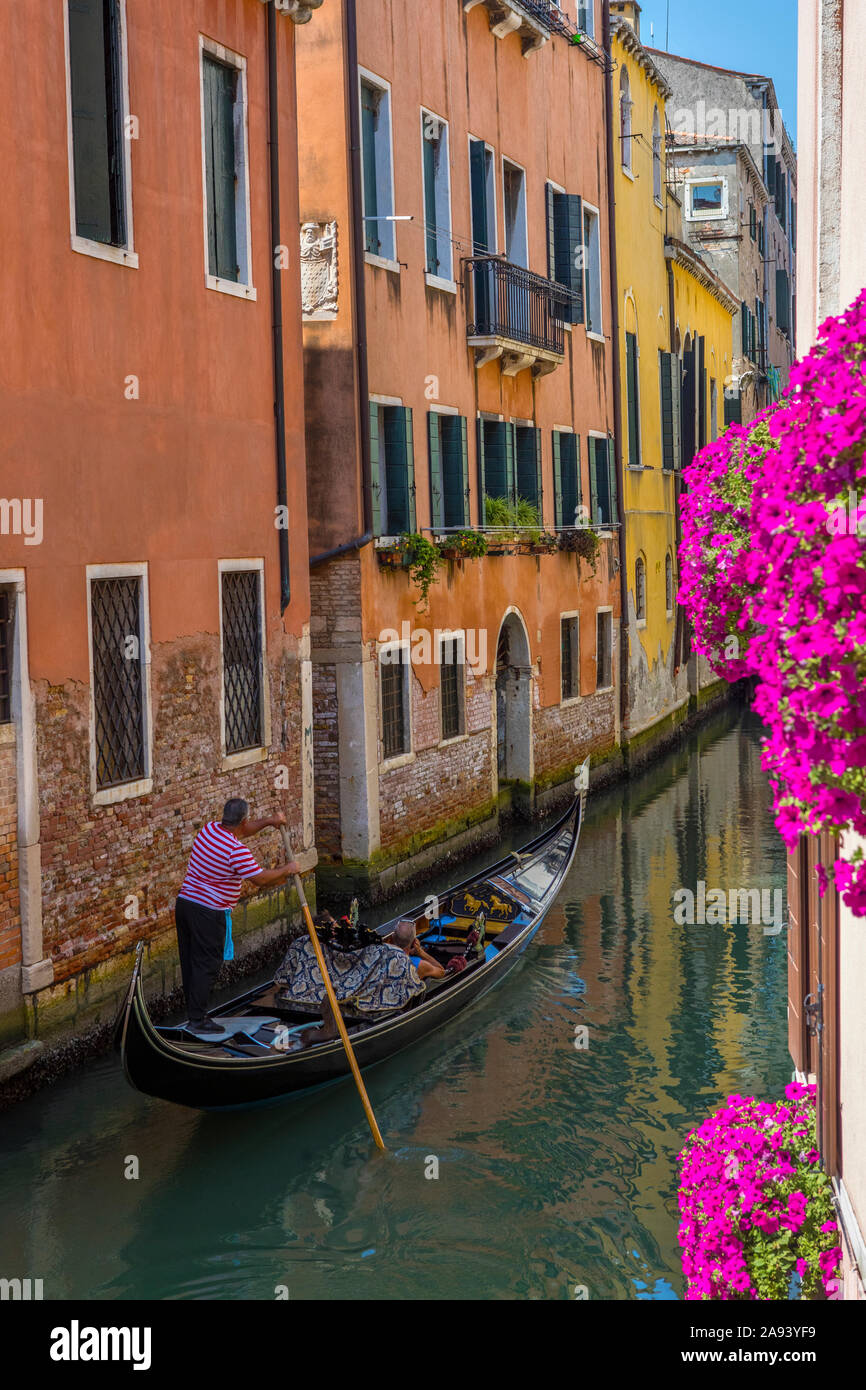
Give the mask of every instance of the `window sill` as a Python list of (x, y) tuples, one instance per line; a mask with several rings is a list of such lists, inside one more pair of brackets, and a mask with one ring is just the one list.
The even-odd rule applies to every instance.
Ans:
[(0, 746), (7, 745), (14, 745), (16, 742), (16, 727), (15, 723), (11, 721), (0, 724)]
[(118, 786), (95, 791), (92, 795), (92, 803), (96, 806), (108, 805), (150, 794), (153, 789), (153, 779), (149, 777)]
[(386, 270), (399, 275), (401, 267), (399, 261), (379, 256), (369, 252), (365, 252), (365, 261), (368, 265)]
[(448, 293), (457, 294), (457, 283), (453, 280), (437, 276), (429, 272), (425, 272), (425, 281), (428, 287)]
[(405, 754), (397, 755), (380, 763), (380, 773), (390, 772), (411, 764), (416, 760), (416, 755), (414, 751)]
[(467, 741), (470, 736), (465, 732), (447, 739), (441, 739), (437, 747), (441, 749), (450, 747), (461, 743)]
[(256, 301), (257, 297), (256, 289), (250, 285), (246, 285), (206, 274), (206, 288), (221, 293), (234, 297), (252, 301)]
[(263, 746), (258, 748), (246, 749), (231, 755), (224, 754), (221, 758), (220, 769), (224, 772), (266, 761), (269, 755), (269, 750)]
[(643, 619), (637, 619), (635, 625), (638, 630), (645, 630), (647, 626), (647, 621), (644, 617)]
[(631, 169), (624, 165), (622, 165), (621, 168), (623, 175), (633, 182), (637, 182), (635, 176)]
[(606, 341), (604, 334), (587, 329), (586, 334), (587, 339), (604, 344)]
[(672, 621), (674, 617), (673, 610), (666, 610), (666, 618), (668, 621)]
[(133, 250), (127, 248), (104, 244), (73, 234), (71, 238), (71, 248), (74, 252), (97, 259), (135, 269), (139, 269), (139, 261), (137, 253)]
[(662, 202), (659, 198), (654, 196), (654, 203), (657, 208), (662, 211), (664, 210)]
[(615, 688), (613, 684), (607, 686), (601, 687), (597, 686), (594, 693), (597, 694), (612, 693)]
[(561, 698), (559, 707), (564, 708), (577, 705), (582, 702), (582, 695), (578, 695), (574, 696), (571, 696), (567, 698)]

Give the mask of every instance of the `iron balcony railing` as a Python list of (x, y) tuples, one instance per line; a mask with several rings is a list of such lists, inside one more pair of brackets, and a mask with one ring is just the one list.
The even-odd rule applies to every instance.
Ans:
[(483, 255), (465, 259), (464, 266), (467, 314), (467, 338), (500, 337), (555, 354), (564, 355), (564, 321), (568, 321), (573, 295), (565, 287), (498, 257)]

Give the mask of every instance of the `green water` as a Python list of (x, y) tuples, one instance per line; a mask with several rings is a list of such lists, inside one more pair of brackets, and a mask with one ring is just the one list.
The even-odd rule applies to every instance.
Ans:
[[(373, 1150), (356, 1095), (348, 1084), (260, 1112), (203, 1115), (144, 1098), (128, 1088), (112, 1055), (14, 1109), (0, 1119), (0, 1275), (43, 1279), (45, 1298), (273, 1299), (282, 1285), (291, 1299), (573, 1298), (578, 1285), (593, 1299), (675, 1298), (682, 1292), (676, 1231), (676, 1155), (686, 1131), (730, 1091), (776, 1094), (791, 1075), (785, 1040), (785, 933), (766, 935), (761, 926), (675, 926), (670, 900), (680, 886), (784, 888), (785, 853), (773, 829), (752, 716), (730, 712), (635, 781), (594, 799), (575, 867), (518, 970), (474, 1009), (419, 1045), (367, 1074), (368, 1090), (389, 1149), (384, 1156)], [(587, 1048), (575, 1049), (577, 1027), (586, 1027)], [(139, 1178), (125, 1177), (135, 1157)]]

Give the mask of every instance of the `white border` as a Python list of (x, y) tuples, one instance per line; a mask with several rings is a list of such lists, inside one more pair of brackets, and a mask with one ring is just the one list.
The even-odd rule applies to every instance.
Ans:
[[(584, 219), (587, 211), (595, 215), (597, 222), (598, 251), (599, 301), (600, 328), (591, 330), (587, 326), (588, 322), (589, 300), (588, 285), (589, 267), (585, 263), (584, 272), (584, 325), (587, 338), (600, 342), (605, 342), (604, 327), (604, 292), (600, 213), (600, 209), (583, 199), (582, 212)], [(586, 252), (585, 227), (585, 221), (582, 229), (583, 239), (582, 244)]]
[[(530, 254), (528, 208), (528, 184), (526, 167), (504, 154), (500, 155), (503, 208), (503, 250), (508, 263), (529, 270), (530, 264)], [(519, 171), (523, 175), (524, 223), (524, 234), (526, 258), (526, 265), (516, 261), (512, 262), (508, 256), (508, 250), (505, 244), (507, 233), (504, 198), (505, 194), (505, 168), (506, 164)]]
[(126, 127), (130, 114), (126, 0), (118, 0), (120, 22), (122, 123), (122, 135), (124, 147), (123, 167), (126, 241), (123, 246), (104, 244), (78, 235), (76, 214), (71, 79), (71, 52), (69, 26), (68, 3), (63, 0), (66, 89), (68, 162), (70, 225), (70, 246), (74, 252), (133, 269), (139, 268), (139, 259), (134, 247), (131, 152), (132, 141), (127, 137)]
[[(728, 178), (723, 175), (715, 177), (696, 177), (687, 178), (685, 182), (685, 216), (687, 221), (692, 222), (719, 221), (727, 220), (729, 213), (729, 189)], [(715, 184), (722, 184), (722, 201), (721, 210), (717, 212), (708, 212), (694, 213), (692, 206), (692, 192), (695, 187), (707, 186)]]
[[(93, 805), (106, 805), (149, 794), (153, 788), (152, 761), (151, 654), (149, 604), (148, 563), (131, 563), (86, 565), (86, 587), (90, 689), (89, 748), (91, 799)], [(143, 690), (143, 734), (145, 777), (105, 789), (97, 788), (95, 733), (95, 683), (94, 679), (91, 582), (95, 579), (106, 579), (138, 576), (141, 580), (139, 604), (141, 657)]]
[(467, 149), (468, 167), (470, 227), (469, 243), (473, 256), (475, 253), (475, 245), (472, 233), (472, 198), (471, 175), (471, 147), (473, 143), (482, 143), (491, 156), (492, 194), (494, 246), (487, 248), (486, 254), (493, 255), (499, 255), (499, 239), (498, 194), (496, 174), (496, 150), (494, 146), (480, 137), (473, 136), (471, 132), (467, 132)]
[[(580, 624), (581, 614), (579, 610), (560, 612), (559, 619), (560, 624), (559, 643), (560, 669), (560, 681), (559, 685), (560, 697), (559, 703), (561, 707), (569, 707), (577, 704), (582, 700), (580, 672), (581, 651)], [(577, 621), (577, 694), (566, 698), (562, 694), (562, 652), (561, 625), (564, 620)]]
[[(613, 691), (616, 686), (616, 669), (614, 645), (613, 607), (609, 605), (596, 607), (595, 642), (596, 676), (596, 688), (595, 693), (605, 693)], [(610, 653), (611, 671), (611, 683), (605, 687), (597, 685), (598, 677), (598, 615), (609, 613), (611, 617), (611, 649)]]
[[(422, 196), (424, 212), (423, 224), (425, 237), (424, 250), (425, 278), (428, 284), (435, 288), (451, 290), (456, 293), (456, 284), (453, 279), (454, 251), (453, 239), (451, 141), (451, 133), (449, 121), (432, 110), (421, 105), (420, 110), (422, 173)], [(447, 238), (449, 254), (449, 275), (434, 274), (426, 269), (426, 191), (424, 177), (424, 146), (426, 138), (424, 132), (425, 117), (437, 121), (446, 131), (448, 215)], [(438, 233), (440, 229), (437, 224), (437, 246), (439, 241)]]
[[(378, 721), (379, 768), (380, 774), (415, 762), (416, 755), (414, 750), (412, 708), (412, 681), (413, 669), (411, 659), (411, 640), (399, 639), (376, 644)], [(381, 672), (383, 653), (396, 649), (405, 650), (408, 657), (397, 663), (387, 663), (400, 665), (405, 673), (403, 697), (405, 728), (408, 735), (408, 750), (386, 759), (384, 750), (383, 686)]]
[[(361, 88), (364, 80), (388, 96), (389, 149), (389, 161), (391, 204), (391, 217), (395, 215), (396, 203), (394, 153), (394, 114), (391, 83), (365, 68), (359, 65), (357, 69), (357, 92), (361, 163), (362, 169), (361, 187), (362, 219), (366, 219), (363, 170), (363, 113)], [(393, 241), (393, 257), (384, 257), (366, 251), (366, 220), (362, 224), (364, 236), (365, 254), (366, 262), (399, 274), (400, 268), (397, 244), (397, 221), (391, 222)]]
[[(220, 663), (220, 683), (219, 694), (221, 771), (227, 771), (267, 760), (271, 742), (270, 698), (265, 613), (264, 564), (262, 558), (218, 560)], [(222, 577), (224, 573), (256, 571), (259, 576), (260, 625), (262, 685), (262, 745), (229, 755), (226, 751), (224, 638), (222, 592)]]
[[(201, 128), (202, 194), (205, 280), (206, 288), (235, 297), (255, 301), (257, 296), (252, 277), (252, 240), (248, 124), (249, 102), (246, 58), (199, 33), (200, 118)], [(207, 179), (206, 165), (204, 63), (205, 53), (240, 72), (240, 96), (243, 120), (243, 160), (244, 182), (243, 199), (247, 282), (236, 282), (210, 274), (209, 267)]]

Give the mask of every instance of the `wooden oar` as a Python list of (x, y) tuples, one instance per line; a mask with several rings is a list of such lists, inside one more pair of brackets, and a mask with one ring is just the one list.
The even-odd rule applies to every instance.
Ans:
[[(321, 947), (306, 898), (300, 875), (296, 874), (293, 880), (328, 998), (374, 1140), (379, 1149), (384, 1150), (385, 1146), (361, 1076), (360, 1071), (330, 979)], [(291, 862), (294, 857), (287, 829), (282, 825), (280, 829), (287, 861)]]

